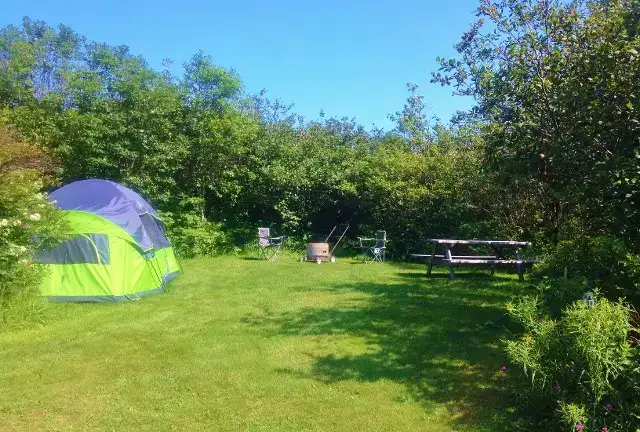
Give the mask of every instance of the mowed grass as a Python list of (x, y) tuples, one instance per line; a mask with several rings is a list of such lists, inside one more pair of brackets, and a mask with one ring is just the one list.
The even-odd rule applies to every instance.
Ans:
[(424, 266), (393, 264), (363, 264), (350, 259), (324, 264), (298, 263), (295, 256), (284, 256), (276, 264), (245, 257), (223, 257), (183, 261), (185, 273), (174, 282), (167, 293), (124, 304), (54, 304), (55, 320), (41, 328), (0, 332), (0, 430), (7, 431), (493, 431), (506, 429), (512, 420), (503, 376), (498, 370), (504, 358), (499, 344), (508, 321), (504, 313), (504, 302), (524, 288), (514, 276), (499, 274), (489, 278), (487, 272), (461, 273), (458, 279), (450, 282), (443, 272), (428, 280), (424, 278)]

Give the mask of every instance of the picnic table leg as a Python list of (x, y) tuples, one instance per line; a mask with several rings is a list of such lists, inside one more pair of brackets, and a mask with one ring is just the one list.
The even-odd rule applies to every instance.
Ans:
[(434, 258), (435, 260), (435, 255), (437, 247), (437, 243), (434, 242), (433, 246), (432, 251), (431, 257), (429, 263), (428, 262), (427, 275), (425, 276), (429, 277), (432, 275), (431, 274), (433, 263)]
[(524, 281), (524, 277), (523, 274), (525, 269), (524, 268), (524, 264), (521, 259), (520, 253), (518, 248), (516, 248), (515, 255), (516, 253), (516, 258), (518, 262), (517, 266), (517, 270), (519, 278), (519, 281)]
[[(451, 260), (452, 258), (451, 249), (451, 245), (447, 244), (445, 244), (445, 250), (446, 248), (445, 255), (447, 260)], [(449, 266), (449, 275), (450, 279), (455, 279), (454, 269), (453, 268), (453, 263), (452, 265), (450, 261)]]
[(523, 277), (524, 269), (524, 265), (523, 263), (519, 263), (517, 264), (517, 268), (519, 279), (519, 281), (523, 282), (524, 280), (524, 275)]
[[(492, 249), (497, 259), (501, 259), (503, 256), (503, 252), (500, 248), (496, 246), (492, 246)], [(492, 263), (491, 268), (490, 274), (492, 277), (495, 273), (496, 269), (496, 265)]]

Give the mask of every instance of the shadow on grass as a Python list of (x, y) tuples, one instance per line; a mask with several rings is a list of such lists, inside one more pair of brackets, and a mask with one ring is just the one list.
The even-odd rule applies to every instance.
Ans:
[(250, 256), (241, 256), (240, 259), (247, 261), (267, 261), (264, 257)]
[(349, 301), (332, 308), (307, 308), (278, 315), (251, 315), (242, 319), (245, 323), (261, 328), (269, 334), (296, 336), (339, 335), (363, 338), (367, 346), (365, 353), (353, 355), (334, 353), (326, 355), (310, 354), (314, 361), (311, 372), (282, 369), (281, 373), (292, 374), (331, 383), (343, 380), (371, 381), (390, 380), (404, 384), (407, 388), (411, 399), (420, 402), (426, 408), (434, 402), (446, 405), (454, 422), (479, 424), (492, 430), (505, 430), (511, 421), (508, 413), (509, 403), (503, 380), (505, 376), (498, 371), (505, 358), (500, 347), (500, 339), (506, 336), (505, 330), (512, 325), (504, 312), (504, 303), (520, 285), (511, 279), (469, 276), (465, 280), (425, 279), (422, 272), (406, 272), (398, 272), (394, 283), (342, 284), (313, 288), (322, 291), (367, 293), (366, 301), (358, 302)]
[[(396, 274), (401, 277), (414, 280), (420, 280), (427, 281), (433, 279), (443, 279), (450, 280), (449, 273), (433, 272), (430, 276), (426, 277), (426, 270), (419, 273), (415, 272), (400, 272)], [(486, 272), (477, 272), (470, 271), (466, 272), (456, 272), (455, 276), (455, 280), (462, 279), (466, 279), (476, 281), (482, 280), (487, 281), (495, 280), (500, 281), (499, 276), (496, 280), (496, 276)]]

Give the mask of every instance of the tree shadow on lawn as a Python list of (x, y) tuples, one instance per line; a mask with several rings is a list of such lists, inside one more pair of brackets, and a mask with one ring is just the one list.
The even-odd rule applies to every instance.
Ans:
[(340, 335), (363, 338), (367, 347), (365, 353), (354, 355), (332, 353), (327, 355), (309, 354), (314, 360), (311, 373), (282, 368), (280, 372), (311, 378), (327, 383), (349, 380), (368, 382), (389, 380), (405, 384), (409, 393), (409, 399), (420, 402), (426, 408), (435, 402), (446, 404), (452, 419), (458, 423), (478, 423), (493, 430), (504, 430), (511, 421), (508, 397), (505, 386), (506, 375), (498, 371), (504, 359), (499, 340), (508, 335), (504, 330), (512, 325), (505, 313), (503, 305), (512, 294), (507, 289), (518, 286), (517, 282), (504, 279), (469, 277), (465, 280), (429, 279), (414, 277), (413, 273), (401, 272), (393, 283), (339, 284), (331, 286), (308, 288), (315, 291), (356, 292), (368, 294), (364, 301), (349, 299), (336, 307), (324, 308), (307, 308), (274, 316), (268, 314), (247, 316), (242, 321), (260, 328), (270, 334), (293, 336)]
[[(449, 273), (433, 272), (430, 276), (426, 276), (426, 271), (418, 273), (416, 272), (401, 272), (397, 273), (398, 276), (409, 279), (416, 280), (428, 281), (433, 279), (438, 280), (443, 279), (450, 280)], [(456, 272), (455, 280), (462, 279), (477, 281), (488, 281), (495, 280), (495, 275), (491, 275), (490, 273), (474, 272)]]

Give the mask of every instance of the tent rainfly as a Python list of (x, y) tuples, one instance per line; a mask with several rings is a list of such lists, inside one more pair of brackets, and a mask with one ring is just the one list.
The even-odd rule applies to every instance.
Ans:
[(115, 182), (94, 179), (71, 183), (53, 192), (50, 197), (55, 206), (62, 210), (69, 229), (67, 240), (48, 250), (40, 250), (37, 255), (38, 261), (48, 269), (41, 288), (41, 294), (53, 301), (98, 302), (120, 302), (163, 291), (168, 283), (182, 271), (172, 247), (164, 232), (163, 223), (151, 205), (135, 192)]

